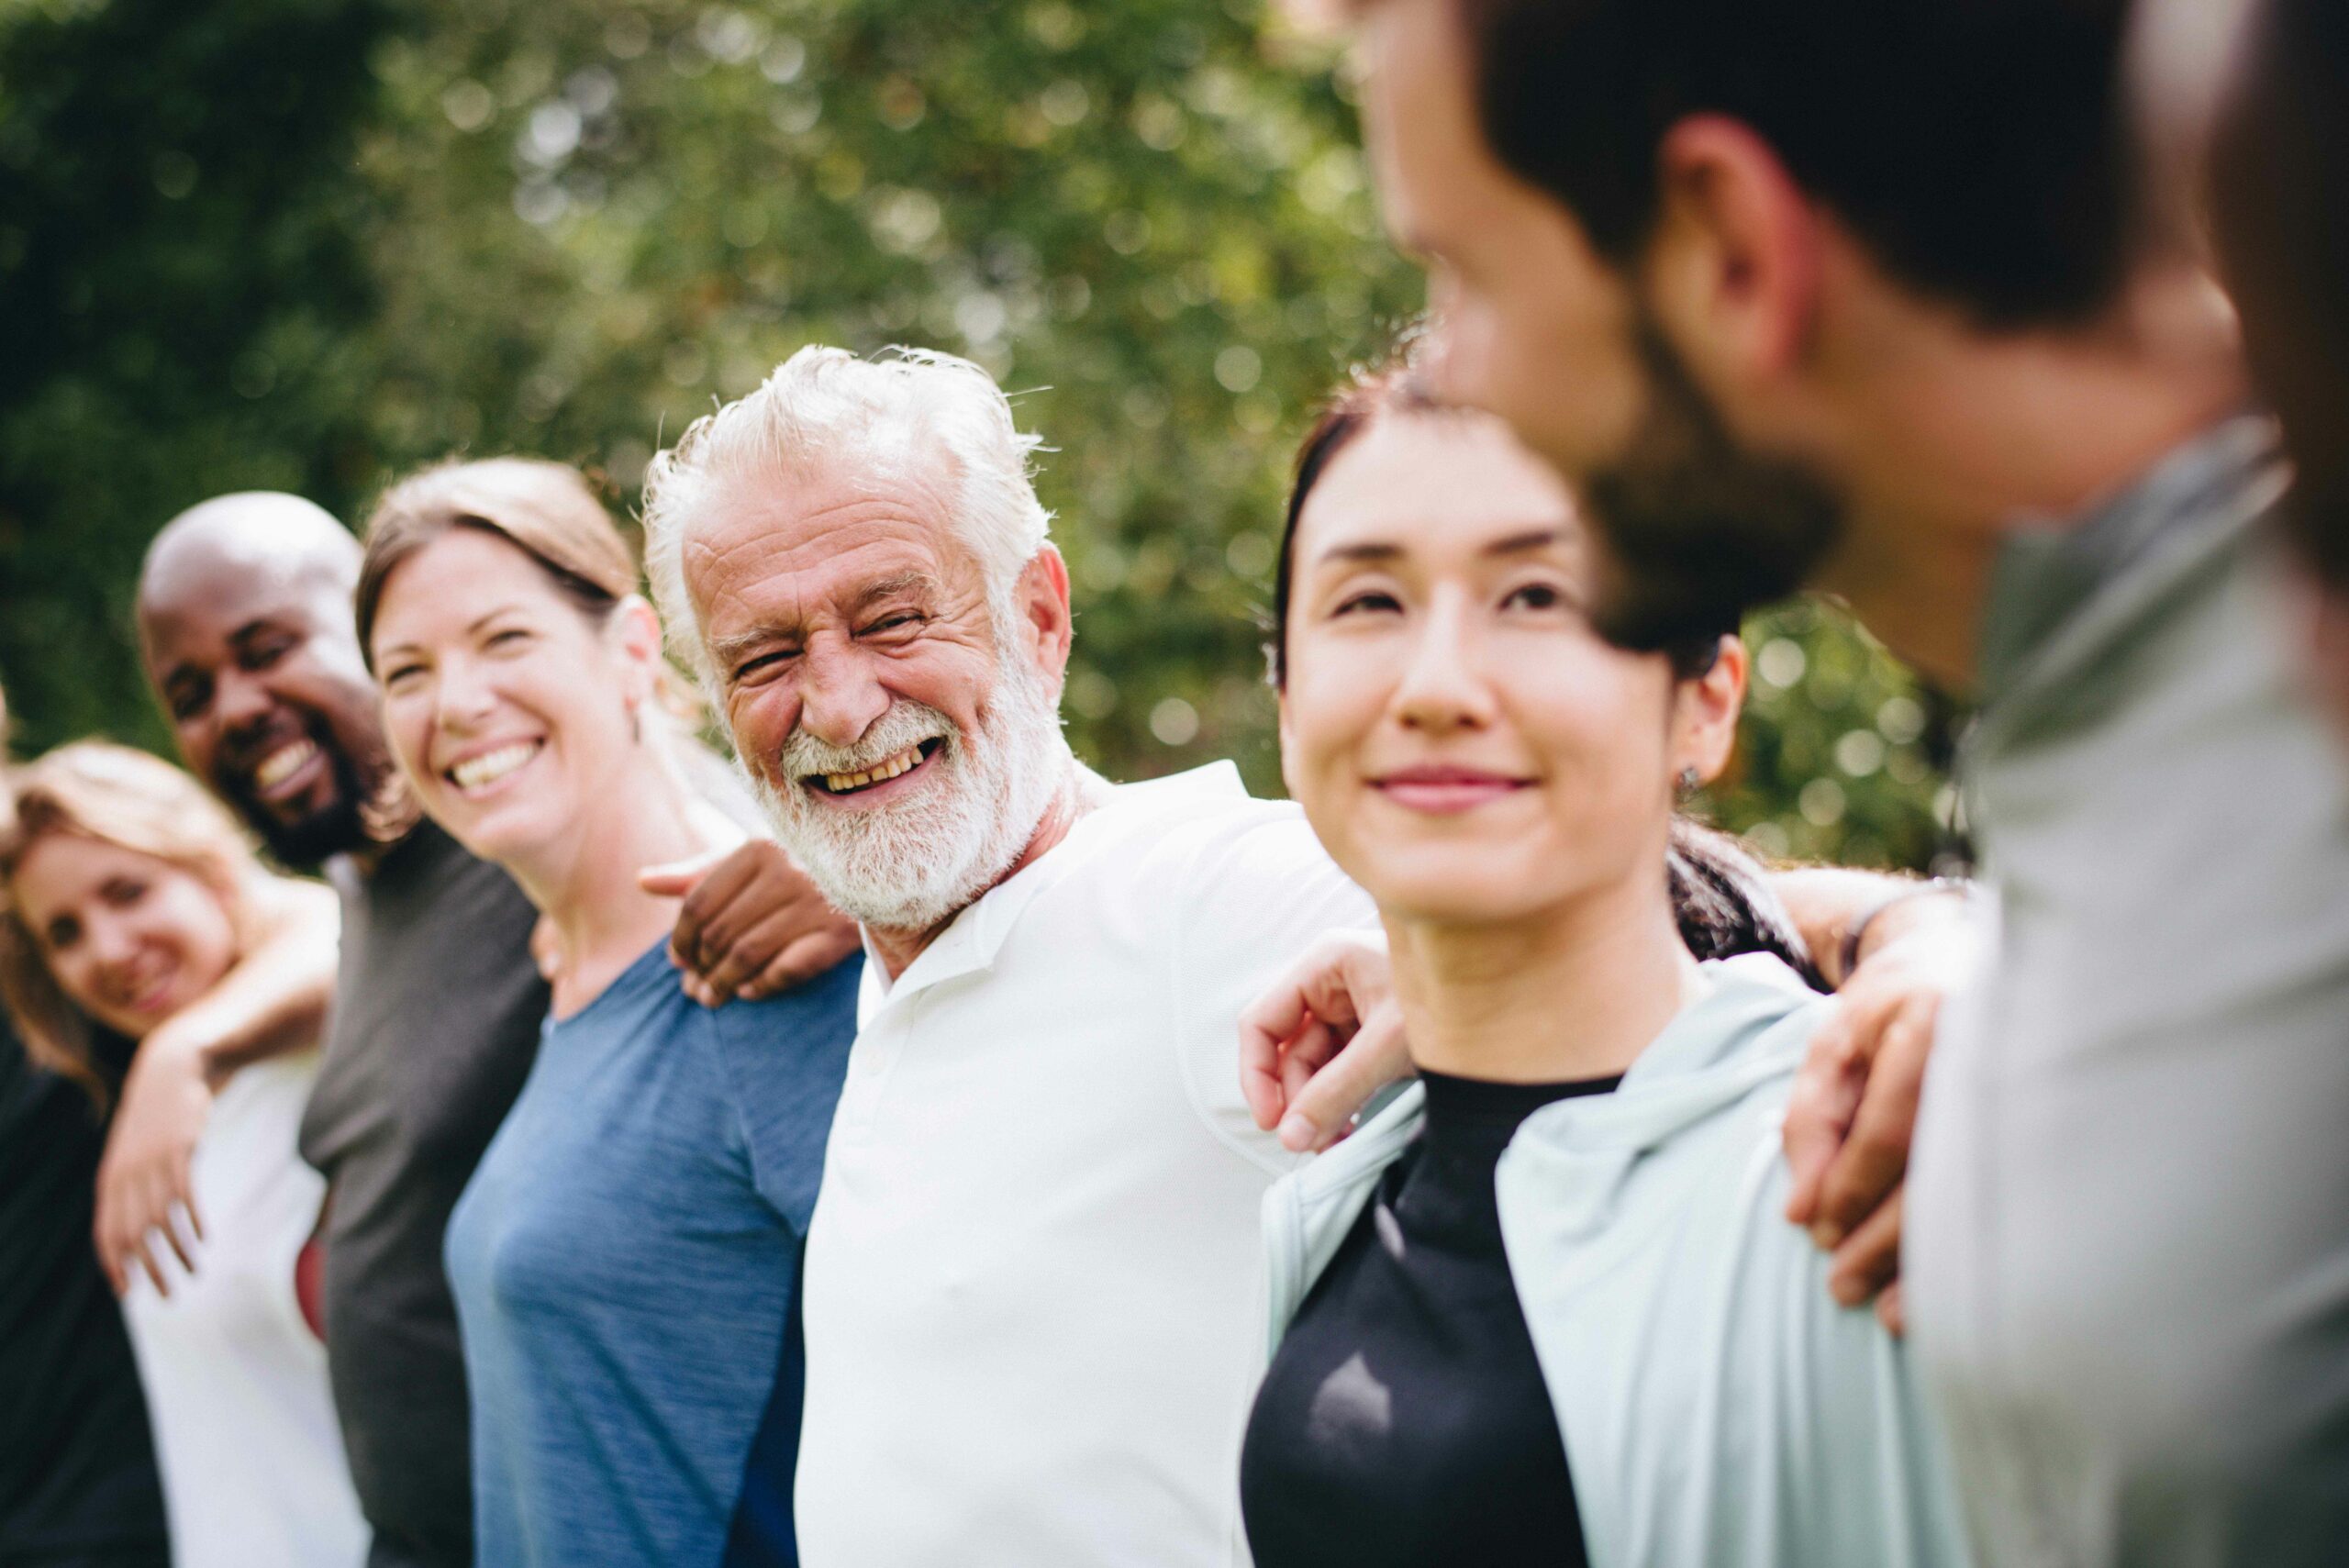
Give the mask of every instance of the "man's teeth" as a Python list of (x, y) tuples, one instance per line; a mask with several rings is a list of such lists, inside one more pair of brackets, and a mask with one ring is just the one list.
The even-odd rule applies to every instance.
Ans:
[(835, 794), (843, 793), (894, 779), (913, 768), (923, 759), (920, 745), (916, 745), (863, 772), (842, 773), (828, 773), (823, 776), (826, 788)]
[(456, 763), (447, 770), (451, 780), (461, 790), (469, 792), (484, 787), (504, 778), (531, 760), (539, 750), (539, 741), (525, 741), (514, 743)]
[(303, 739), (290, 742), (269, 754), (254, 770), (252, 776), (256, 784), (263, 790), (273, 789), (289, 778), (317, 754), (317, 749), (313, 741)]

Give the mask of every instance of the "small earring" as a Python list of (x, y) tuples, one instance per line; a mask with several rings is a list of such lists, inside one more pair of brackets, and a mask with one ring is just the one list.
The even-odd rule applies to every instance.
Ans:
[(628, 711), (630, 721), (632, 742), (641, 745), (642, 734), (640, 705), (631, 702), (628, 706)]
[(1678, 791), (1684, 796), (1693, 795), (1701, 787), (1703, 781), (1697, 767), (1690, 765), (1683, 768), (1677, 775)]

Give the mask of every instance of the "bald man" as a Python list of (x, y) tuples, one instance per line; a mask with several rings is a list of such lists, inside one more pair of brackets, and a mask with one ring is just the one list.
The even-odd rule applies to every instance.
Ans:
[[(323, 867), (343, 898), (342, 943), (328, 1042), (301, 1133), (302, 1154), (330, 1181), (323, 1293), (329, 1369), (356, 1488), (373, 1531), (373, 1568), (469, 1568), (473, 1559), (466, 1392), (455, 1317), (440, 1259), (449, 1215), (529, 1070), (549, 998), (529, 950), (537, 915), (510, 880), (404, 806), (351, 617), (361, 546), (328, 512), (293, 495), (250, 492), (215, 498), (173, 518), (151, 545), (139, 582), (137, 619), (143, 660), (187, 762), (287, 864)], [(751, 843), (719, 863), (696, 888), (688, 871), (656, 877), (654, 891), (691, 892), (677, 942), (697, 998), (768, 992), (831, 964), (857, 944), (853, 928), (830, 912), (772, 844)], [(188, 1077), (156, 1092), (187, 1098)]]

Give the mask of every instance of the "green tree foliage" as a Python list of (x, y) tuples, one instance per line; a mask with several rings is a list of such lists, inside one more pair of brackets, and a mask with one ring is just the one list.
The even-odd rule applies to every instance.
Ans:
[[(1341, 79), (1247, 0), (972, 5), (965, 0), (776, 0), (753, 6), (597, 0), (239, 0), (0, 1), (0, 276), (12, 351), (0, 370), (0, 661), (31, 742), (101, 728), (153, 739), (125, 632), (128, 591), (143, 542), (173, 509), (228, 488), (296, 488), (356, 520), (385, 479), (450, 453), (533, 452), (581, 463), (629, 505), (655, 444), (806, 343), (922, 344), (970, 354), (996, 373), (1051, 445), (1039, 483), (1075, 580), (1080, 629), (1066, 708), (1080, 749), (1116, 776), (1236, 756), (1260, 789), (1278, 787), (1260, 643), (1288, 458), (1318, 400), (1419, 307), (1420, 282), (1382, 242)], [(1937, 719), (1895, 666), (1831, 616), (1799, 606), (1758, 625), (1762, 671), (1740, 767), (1712, 804), (1766, 850), (1919, 864), (1932, 850)]]

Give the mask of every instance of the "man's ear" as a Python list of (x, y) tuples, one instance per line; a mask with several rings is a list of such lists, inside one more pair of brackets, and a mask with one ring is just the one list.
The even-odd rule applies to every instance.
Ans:
[(1063, 680), (1073, 641), (1073, 614), (1068, 573), (1063, 558), (1053, 545), (1046, 541), (1021, 571), (1015, 595), (1021, 627), (1030, 639), (1029, 651), (1051, 689), (1057, 693)]
[(1748, 654), (1741, 638), (1723, 637), (1715, 662), (1703, 676), (1676, 683), (1674, 702), (1672, 750), (1675, 772), (1692, 766), (1703, 781), (1710, 782), (1725, 769), (1733, 750), (1749, 674)]
[(1816, 320), (1821, 275), (1821, 222), (1818, 211), (1770, 145), (1742, 122), (1720, 114), (1690, 115), (1669, 129), (1658, 149), (1659, 217), (1642, 270), (1651, 306), (1702, 381), (1716, 388), (1773, 381), (1798, 364)]

